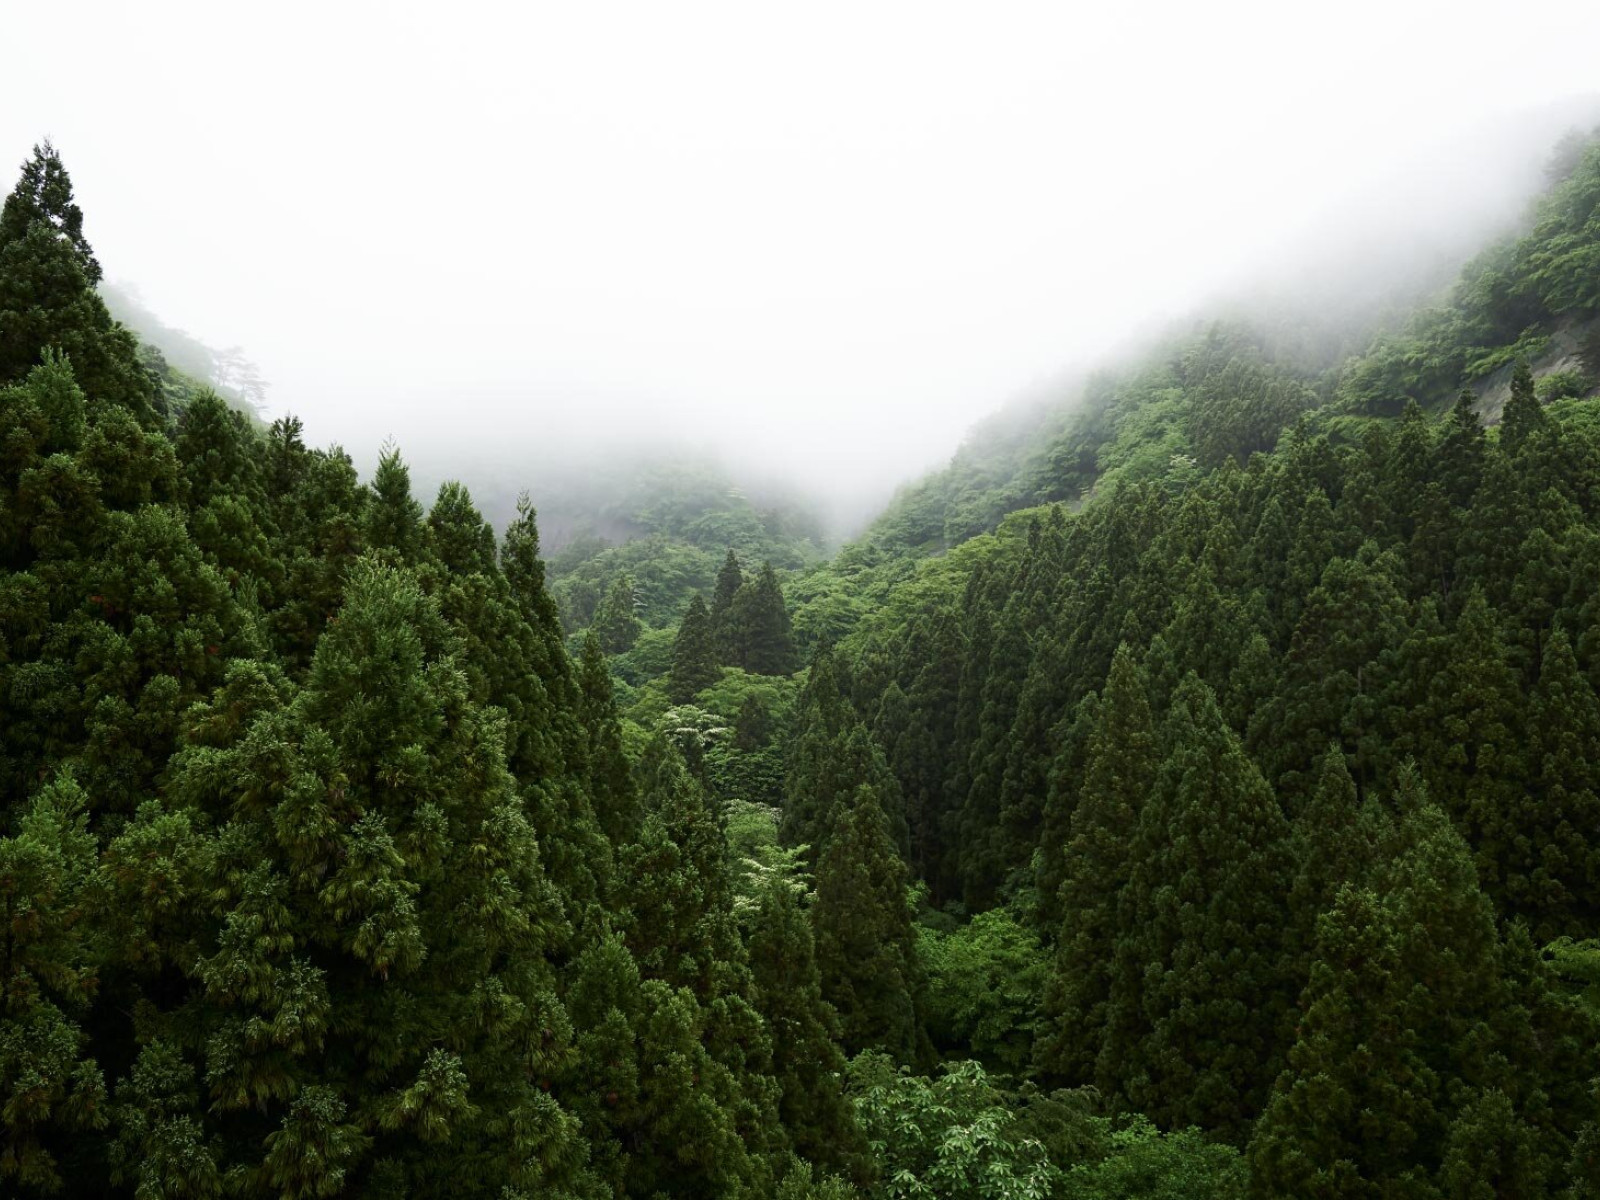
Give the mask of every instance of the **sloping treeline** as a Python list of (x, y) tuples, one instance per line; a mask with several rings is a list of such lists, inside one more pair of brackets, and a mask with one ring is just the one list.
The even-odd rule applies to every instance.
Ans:
[[(1042, 1081), (1096, 1088), (1103, 1102), (1177, 1129), (1192, 1125), (1249, 1150), (1255, 1195), (1469, 1195), (1454, 1180), (1500, 1195), (1586, 1194), (1595, 1179), (1597, 1028), (1540, 948), (1600, 931), (1600, 417), (1591, 401), (1541, 406), (1524, 367), (1496, 435), (1485, 434), (1469, 394), (1440, 422), (1414, 406), (1351, 443), (1295, 428), (1274, 452), (1167, 485), (1118, 486), (1070, 518), (1057, 508), (1026, 512), (905, 585), (811, 676), (784, 820), (799, 823), (838, 786), (829, 774), (857, 756), (914, 866), (940, 901), (978, 911), (1005, 905), (1051, 949), (1032, 1063)], [(862, 720), (846, 734), (825, 716), (842, 689)]]

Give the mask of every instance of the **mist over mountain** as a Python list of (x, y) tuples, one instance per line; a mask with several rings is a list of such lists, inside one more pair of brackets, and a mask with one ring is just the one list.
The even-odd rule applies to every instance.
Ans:
[[(133, 283), (161, 322), (215, 348), (241, 347), (269, 384), (270, 415), (299, 414), (314, 444), (341, 443), (367, 472), (391, 436), (434, 479), (510, 463), (536, 493), (538, 470), (605, 454), (621, 440), (687, 446), (723, 459), (743, 487), (774, 479), (828, 499), (830, 525), (857, 528), (899, 484), (946, 459), (969, 427), (1011, 398), (1100, 363), (1142, 332), (1211, 308), (1207, 297), (1301, 259), (1307, 243), (1350, 247), (1376, 230), (1460, 250), (1526, 193), (1530, 150), (1560, 130), (1533, 127), (1522, 144), (1487, 129), (1586, 91), (1582, 4), (1524, 22), (1482, 12), (1441, 23), (1419, 8), (1358, 4), (1291, 20), (1243, 3), (1204, 14), (1176, 8), (1154, 17), (1021, 4), (988, 19), (891, 2), (866, 15), (828, 6), (777, 31), (723, 3), (692, 4), (673, 21), (629, 6), (629, 18), (469, 5), (461, 22), (406, 5), (375, 26), (361, 13), (287, 9), (318, 25), (316, 40), (294, 35), (295, 22), (249, 22), (216, 54), (214, 21), (198, 4), (173, 0), (140, 17), (95, 5), (72, 80), (32, 57), (14, 66), (0, 141), (25, 148), (46, 133), (71, 157), (78, 194), (101, 221), (97, 244), (109, 280)], [(54, 36), (43, 11), (18, 15), (17, 45)], [(180, 195), (171, 165), (146, 150), (151, 129), (185, 161)], [(1462, 180), (1449, 194), (1415, 203), (1417, 176)], [(184, 61), (185, 71), (151, 77), (140, 55)], [(1413, 265), (1377, 253), (1389, 275)]]
[(1328, 11), (1235, 3), (1161, 10), (879, 7), (282, 6), (249, 14), (180, 3), (8, 14), (0, 141), (16, 133), (20, 169), (0, 208), (0, 1194), (26, 1197), (575, 1200), (1588, 1200), (1600, 1188), (1600, 102), (1580, 88), (1600, 23), (1594, 6), (1482, 9), (1357, 1)]

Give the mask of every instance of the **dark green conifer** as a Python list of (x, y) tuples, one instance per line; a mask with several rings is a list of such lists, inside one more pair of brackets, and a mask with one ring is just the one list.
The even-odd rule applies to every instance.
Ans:
[(36, 148), (0, 212), (0, 386), (23, 379), (49, 349), (66, 356), (79, 383), (94, 402), (124, 405), (144, 424), (152, 424), (158, 393), (153, 376), (143, 368), (134, 336), (113, 320), (95, 289), (101, 271), (83, 235), (82, 215), (74, 201), (70, 180), (55, 149), (48, 142)]
[(1600, 841), (1585, 832), (1600, 828), (1600, 700), (1580, 670), (1565, 631), (1557, 629), (1546, 645), (1539, 680), (1532, 693), (1527, 722), (1529, 787), (1507, 792), (1508, 808), (1485, 811), (1481, 832), (1486, 846), (1501, 848), (1500, 874), (1505, 904), (1528, 920), (1541, 943), (1564, 934), (1580, 937), (1592, 932), (1600, 915)]
[(102, 271), (83, 232), (83, 213), (75, 201), (70, 179), (53, 145), (47, 140), (34, 147), (32, 157), (24, 164), (18, 183), (0, 210), (0, 242), (8, 242), (25, 236), (35, 224), (47, 226), (70, 248), (88, 284), (99, 284)]
[(1485, 434), (1477, 410), (1477, 396), (1465, 388), (1459, 394), (1437, 447), (1437, 465), (1435, 473), (1452, 504), (1464, 508), (1472, 503), (1483, 474), (1485, 457)]
[(601, 647), (608, 655), (623, 653), (632, 647), (644, 627), (637, 614), (637, 603), (632, 577), (625, 572), (613, 579), (596, 611), (590, 628), (599, 640)]
[[(1250, 1146), (1253, 1195), (1263, 1197), (1406, 1195), (1472, 1194), (1449, 1190), (1474, 1157), (1466, 1142), (1488, 1114), (1472, 1107), (1481, 1090), (1509, 1084), (1506, 1060), (1495, 1053), (1487, 1018), (1506, 1007), (1492, 906), (1480, 890), (1467, 846), (1409, 768), (1398, 779), (1399, 826), (1369, 889), (1346, 885), (1319, 923), (1315, 961), (1295, 1044)], [(1493, 1137), (1519, 1143), (1529, 1137), (1521, 1114), (1500, 1112)], [(1501, 1152), (1486, 1143), (1476, 1150), (1497, 1159)], [(1450, 1181), (1440, 1174), (1453, 1152)]]
[(823, 995), (839, 1014), (842, 1044), (849, 1055), (870, 1049), (882, 1050), (904, 1064), (923, 1064), (931, 1052), (922, 1017), (923, 980), (910, 919), (905, 867), (893, 843), (878, 795), (873, 787), (863, 784), (849, 797), (834, 804), (816, 874), (817, 889), (811, 915)]
[(96, 860), (96, 842), (87, 829), (87, 799), (71, 775), (60, 775), (18, 810), (10, 836), (0, 835), (0, 919), (5, 933), (0, 945), (0, 1113), (0, 1184), (28, 1195), (56, 1192), (74, 1173), (74, 1161), (93, 1157), (84, 1153), (80, 1134), (107, 1124), (107, 1096), (100, 1068), (89, 1054), (83, 1023), (96, 988), (95, 934), (91, 908)]
[(588, 737), (587, 782), (595, 813), (601, 827), (615, 847), (637, 840), (642, 815), (632, 769), (624, 752), (611, 675), (597, 638), (591, 633), (585, 636), (579, 671), (582, 721)]
[(1035, 1053), (1039, 1065), (1053, 1075), (1074, 1083), (1090, 1083), (1106, 1028), (1113, 962), (1118, 938), (1117, 908), (1130, 873), (1134, 835), (1158, 766), (1154, 729), (1143, 674), (1130, 648), (1124, 643), (1116, 651), (1086, 750), (1079, 798), (1059, 869), (1061, 925), (1053, 971), (1041, 1003), (1045, 1020)]
[(371, 486), (371, 498), (366, 507), (364, 530), (365, 542), (370, 549), (390, 551), (399, 564), (417, 565), (424, 548), (425, 541), (423, 508), (411, 495), (409, 468), (402, 459), (398, 448), (390, 444), (383, 450)]
[[(411, 1194), (437, 1192), (466, 1176), (490, 1187), (586, 1188), (577, 1126), (541, 1088), (565, 1058), (568, 1027), (549, 957), (566, 940), (560, 896), (543, 874), (539, 844), (504, 760), (505, 720), (472, 702), (449, 625), (409, 573), (364, 562), (350, 580), (345, 604), (318, 644), (304, 689), (297, 695), (255, 665), (237, 667), (213, 703), (190, 714), (189, 744), (172, 767), (171, 814), (206, 823), (184, 844), (195, 891), (174, 909), (161, 858), (144, 848), (171, 818), (149, 809), (108, 847), (110, 877), (129, 898), (124, 955), (141, 946), (186, 980), (186, 991), (158, 990), (140, 1062), (118, 1092), (119, 1132), (127, 1171), (141, 1178), (181, 1148), (180, 1130), (163, 1114), (178, 1111), (219, 1171), (259, 1189), (287, 1179), (302, 1191), (332, 1194), (349, 1178), (383, 1179)], [(169, 1095), (191, 1095), (203, 1079), (204, 1106), (174, 1110)]]
[(1223, 720), (1210, 690), (1192, 673), (1179, 685), (1161, 737), (1167, 754), (1141, 816), (1130, 880), (1120, 906), (1106, 1044), (1100, 1055), (1096, 1078), (1109, 1094), (1122, 1090), (1139, 1109), (1163, 1124), (1199, 1125), (1241, 1142), (1259, 1113), (1282, 1056), (1281, 1031), (1292, 988), (1283, 954), (1283, 902), (1293, 875), (1287, 824), (1274, 795)]
[(892, 746), (884, 745), (904, 796), (911, 837), (911, 860), (918, 874), (942, 897), (949, 891), (942, 873), (941, 832), (953, 800), (946, 790), (955, 744), (955, 722), (964, 653), (959, 624), (950, 613), (941, 613), (931, 622), (926, 659), (916, 673), (906, 694), (907, 712), (904, 730)]
[(543, 634), (547, 643), (554, 645), (560, 642), (562, 634), (558, 609), (546, 587), (545, 567), (541, 558), (536, 512), (526, 491), (519, 494), (515, 518), (507, 528), (500, 550), (501, 568), (527, 620)]
[(717, 575), (709, 614), (719, 660), (722, 665), (734, 665), (737, 655), (733, 640), (733, 630), (730, 623), (734, 603), (746, 581), (738, 559), (730, 547)]
[(749, 941), (756, 1002), (773, 1040), (773, 1073), (781, 1089), (779, 1116), (796, 1153), (825, 1170), (863, 1179), (869, 1168), (868, 1152), (853, 1110), (844, 1093), (846, 1060), (839, 1046), (840, 1034), (837, 1014), (823, 998), (812, 928), (795, 890), (786, 880), (774, 879), (766, 886), (752, 921)]
[(668, 695), (675, 704), (688, 703), (702, 690), (718, 680), (722, 674), (718, 666), (711, 618), (699, 593), (694, 593), (681, 620), (674, 642), (672, 663), (668, 678)]
[(1066, 847), (1070, 839), (1084, 777), (1089, 747), (1099, 722), (1099, 695), (1091, 691), (1061, 720), (1052, 735), (1058, 750), (1052, 762), (1034, 862), (1034, 886), (1037, 897), (1036, 925), (1039, 935), (1048, 945), (1054, 942), (1062, 926), (1061, 893), (1067, 861)]
[(496, 548), (493, 530), (477, 511), (466, 488), (455, 482), (445, 482), (441, 487), (427, 518), (429, 546), (445, 569), (457, 575), (490, 574), (496, 570)]
[(1034, 638), (1046, 621), (1049, 599), (1056, 583), (1062, 549), (1059, 519), (1047, 523), (1034, 520), (1030, 526), (1027, 552), (1015, 567), (1009, 596), (999, 616), (988, 658), (972, 743), (966, 748), (968, 762), (959, 820), (959, 864), (963, 897), (969, 907), (982, 908), (992, 904), (1009, 868), (1022, 867), (1027, 851), (1008, 845), (1000, 817), (1001, 797), (1012, 729), (1034, 657)]
[[(728, 1178), (757, 1169), (751, 1160), (776, 1149), (782, 1138), (775, 1119), (779, 1088), (770, 1076), (772, 1044), (753, 1002), (753, 982), (733, 910), (733, 892), (727, 838), (705, 792), (667, 739), (656, 739), (639, 766), (647, 811), (638, 842), (621, 851), (619, 878), (624, 882), (626, 906), (621, 918), (629, 949), (645, 980), (641, 1022), (636, 1027), (642, 1062), (656, 1065), (645, 1076), (641, 1100), (659, 1143), (646, 1158), (655, 1160), (647, 1172), (656, 1187), (688, 1183), (672, 1159), (703, 1156)], [(712, 1124), (689, 1145), (676, 1142), (708, 1121)], [(729, 1133), (743, 1149), (715, 1142)], [(677, 1122), (693, 1123), (675, 1132)]]
[(787, 675), (797, 668), (797, 656), (790, 619), (776, 574), (770, 563), (764, 563), (756, 577), (742, 586), (727, 611), (726, 625), (732, 663), (754, 674)]
[(1500, 635), (1495, 615), (1479, 589), (1473, 588), (1451, 633), (1440, 642), (1441, 660), (1425, 681), (1425, 697), (1413, 710), (1408, 721), (1415, 731), (1418, 763), (1440, 803), (1462, 827), (1475, 849), (1485, 887), (1503, 903), (1508, 883), (1506, 873), (1519, 834), (1507, 827), (1502, 815), (1517, 808), (1526, 777), (1521, 689)]
[(797, 706), (798, 712), (787, 755), (781, 831), (786, 844), (809, 846), (808, 861), (815, 862), (838, 804), (851, 801), (861, 785), (871, 785), (878, 796), (894, 842), (904, 850), (910, 843), (900, 791), (882, 752), (839, 687), (839, 668), (833, 653), (823, 646), (817, 654)]
[(1368, 543), (1354, 559), (1336, 558), (1328, 563), (1318, 584), (1305, 595), (1301, 614), (1283, 662), (1277, 694), (1257, 714), (1252, 739), (1291, 812), (1304, 802), (1313, 787), (1313, 765), (1334, 738), (1349, 752), (1362, 781), (1371, 785), (1387, 767), (1382, 716), (1386, 706), (1391, 663), (1406, 635), (1406, 604), (1394, 580), (1401, 570), (1399, 561)]
[(1548, 418), (1536, 396), (1534, 380), (1526, 358), (1517, 360), (1510, 386), (1510, 394), (1502, 414), (1500, 437), (1501, 449), (1513, 457), (1519, 454), (1536, 434), (1547, 428)]

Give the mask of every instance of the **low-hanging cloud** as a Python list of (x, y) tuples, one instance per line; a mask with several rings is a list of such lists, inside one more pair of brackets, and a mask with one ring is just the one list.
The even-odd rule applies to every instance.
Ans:
[(34, 6), (4, 18), (10, 44), (48, 46), (70, 24), (72, 53), (13, 56), (0, 83), (0, 151), (18, 160), (47, 134), (62, 149), (108, 277), (133, 282), (161, 318), (217, 346), (244, 345), (272, 385), (269, 408), (301, 415), (311, 441), (344, 443), (364, 467), (392, 435), (424, 476), (538, 473), (629, 444), (710, 449), (745, 478), (796, 480), (856, 513), (952, 450), (967, 425), (1011, 396), (1251, 278), (1337, 271), (1296, 248), (1340, 238), (1379, 263), (1431, 239), (1448, 255), (1512, 216), (1561, 125), (1593, 116), (1579, 99), (1600, 25), (1594, 5), (1419, 4), (1127, 6), (866, 4), (282, 5), (247, 12), (196, 3), (125, 5)]

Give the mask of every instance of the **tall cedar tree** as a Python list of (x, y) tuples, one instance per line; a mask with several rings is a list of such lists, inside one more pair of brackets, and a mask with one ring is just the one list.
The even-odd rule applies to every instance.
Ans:
[(720, 665), (734, 665), (736, 660), (731, 623), (734, 602), (746, 581), (739, 561), (733, 549), (729, 548), (717, 575), (709, 614)]
[[(1399, 825), (1385, 861), (1367, 883), (1343, 885), (1331, 910), (1319, 920), (1313, 973), (1303, 998), (1298, 1036), (1250, 1147), (1254, 1196), (1474, 1195), (1458, 1189), (1465, 1155), (1492, 1153), (1495, 1141), (1531, 1142), (1533, 1133), (1521, 1115), (1491, 1097), (1505, 1089), (1516, 1090), (1515, 1063), (1496, 1042), (1495, 1017), (1527, 1021), (1527, 1010), (1507, 1003), (1492, 905), (1479, 889), (1469, 849), (1409, 768), (1398, 783)], [(1489, 1195), (1544, 1194), (1543, 1179), (1529, 1192), (1525, 1165), (1511, 1164), (1519, 1185), (1490, 1187)], [(1500, 1173), (1478, 1161), (1485, 1182)], [(1481, 1127), (1491, 1109), (1495, 1114), (1492, 1132)]]
[(741, 587), (731, 603), (726, 619), (732, 664), (754, 674), (771, 675), (788, 675), (797, 668), (797, 655), (790, 619), (777, 576), (770, 563), (764, 563), (759, 573)]
[(651, 1139), (648, 1152), (633, 1155), (629, 1194), (647, 1196), (667, 1188), (682, 1195), (723, 1195), (737, 1181), (749, 1187), (760, 1178), (764, 1152), (778, 1148), (783, 1137), (776, 1116), (779, 1087), (770, 1074), (772, 1043), (753, 1002), (754, 985), (734, 914), (730, 857), (726, 836), (708, 797), (667, 738), (657, 738), (639, 766), (647, 811), (639, 839), (620, 854), (626, 906), (622, 918), (627, 945), (644, 981), (645, 995), (637, 1032), (648, 1071), (641, 1071), (641, 1098)]
[(1558, 628), (1546, 644), (1539, 680), (1532, 693), (1527, 730), (1530, 787), (1516, 791), (1508, 808), (1493, 814), (1483, 836), (1487, 844), (1504, 846), (1503, 883), (1508, 906), (1525, 917), (1541, 942), (1561, 936), (1589, 937), (1600, 924), (1600, 840), (1592, 832), (1600, 829), (1600, 701), (1579, 668), (1567, 633)]
[(823, 996), (838, 1011), (844, 1049), (851, 1055), (870, 1049), (883, 1051), (905, 1065), (926, 1063), (932, 1052), (922, 1017), (924, 983), (911, 922), (905, 866), (894, 846), (876, 789), (864, 783), (850, 796), (833, 805), (817, 871), (816, 899), (811, 911)]
[(98, 401), (124, 406), (140, 423), (153, 424), (159, 396), (154, 379), (142, 366), (134, 336), (113, 320), (95, 289), (102, 273), (83, 232), (83, 216), (74, 199), (70, 179), (55, 149), (48, 142), (36, 147), (0, 211), (0, 385), (21, 381), (49, 350), (67, 356), (82, 387)]
[(1223, 720), (1210, 688), (1191, 673), (1177, 689), (1162, 735), (1167, 754), (1140, 818), (1132, 871), (1119, 911), (1107, 1045), (1100, 1055), (1100, 1085), (1111, 1094), (1120, 1088), (1135, 1106), (1165, 1125), (1199, 1125), (1231, 1140), (1244, 1141), (1281, 1063), (1284, 1018), (1293, 993), (1283, 954), (1283, 900), (1293, 878), (1287, 823), (1274, 795)]
[(860, 786), (872, 786), (885, 816), (894, 845), (907, 850), (909, 838), (900, 791), (883, 753), (840, 688), (836, 659), (825, 646), (819, 649), (798, 704), (799, 716), (788, 749), (781, 831), (787, 845), (808, 847), (807, 861), (814, 863), (833, 821), (834, 808), (851, 802)]
[(839, 1017), (823, 996), (812, 927), (795, 888), (786, 880), (774, 878), (766, 887), (751, 921), (749, 943), (756, 1002), (773, 1040), (773, 1072), (781, 1089), (779, 1116), (796, 1153), (821, 1167), (864, 1181), (869, 1169), (868, 1151), (853, 1108), (844, 1093), (846, 1061), (840, 1047)]
[(372, 498), (367, 506), (364, 532), (366, 544), (370, 549), (388, 551), (397, 563), (410, 566), (419, 565), (425, 546), (423, 507), (412, 497), (409, 470), (396, 447), (389, 445), (383, 451), (371, 486)]
[(1501, 445), (1508, 454), (1515, 457), (1523, 451), (1538, 432), (1547, 426), (1547, 417), (1536, 396), (1534, 380), (1527, 359), (1517, 359), (1510, 385), (1510, 394), (1502, 414), (1500, 433)]
[(1086, 753), (1079, 799), (1071, 820), (1071, 834), (1054, 877), (1062, 879), (1059, 902), (1062, 919), (1053, 971), (1042, 1002), (1047, 1023), (1036, 1046), (1039, 1065), (1049, 1073), (1073, 1083), (1090, 1083), (1105, 1031), (1117, 937), (1117, 906), (1131, 874), (1133, 837), (1158, 767), (1156, 743), (1144, 676), (1130, 648), (1124, 643), (1115, 653)]
[(614, 578), (595, 613), (591, 626), (603, 650), (609, 655), (623, 653), (632, 648), (644, 626), (637, 614), (637, 602), (632, 577), (624, 572)]
[(621, 728), (616, 709), (612, 677), (597, 639), (591, 631), (584, 638), (579, 671), (583, 724), (589, 739), (586, 772), (589, 791), (600, 826), (615, 847), (637, 841), (643, 814), (631, 765), (623, 748)]
[(1309, 978), (1318, 920), (1331, 907), (1344, 884), (1362, 885), (1374, 864), (1382, 831), (1375, 800), (1369, 796), (1368, 806), (1362, 806), (1340, 747), (1335, 743), (1327, 749), (1319, 767), (1316, 786), (1307, 804), (1294, 818), (1291, 835), (1296, 869), (1288, 900), (1290, 924), (1289, 941), (1296, 956), (1295, 977), (1299, 987)]
[(700, 594), (696, 593), (691, 599), (680, 622), (674, 641), (672, 661), (668, 677), (668, 696), (676, 704), (688, 703), (702, 690), (718, 680), (720, 674), (711, 617)]

